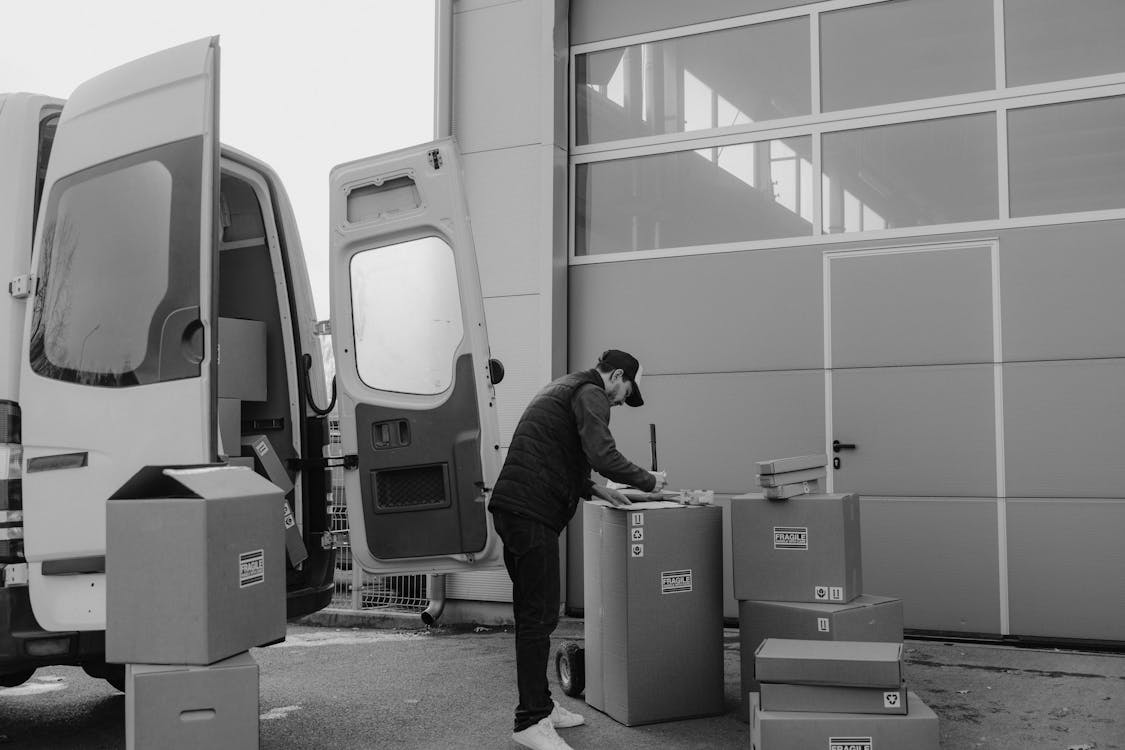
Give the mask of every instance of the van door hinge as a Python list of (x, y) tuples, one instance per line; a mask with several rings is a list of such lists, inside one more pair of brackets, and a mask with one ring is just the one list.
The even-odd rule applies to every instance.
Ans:
[(358, 454), (317, 458), (291, 458), (286, 460), (286, 467), (292, 471), (334, 468), (355, 469), (359, 467), (359, 459)]
[(11, 297), (18, 299), (26, 298), (32, 293), (34, 284), (35, 277), (29, 274), (19, 276), (11, 280), (8, 285), (8, 290)]
[(0, 570), (3, 587), (20, 586), (24, 586), (28, 585), (28, 567), (26, 563), (0, 565)]
[(330, 336), (332, 333), (332, 329), (331, 320), (323, 320), (315, 322), (314, 326), (314, 334), (318, 336)]

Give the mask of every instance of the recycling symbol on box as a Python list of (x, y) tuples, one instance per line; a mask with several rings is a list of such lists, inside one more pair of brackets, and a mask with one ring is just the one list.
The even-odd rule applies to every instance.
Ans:
[(895, 708), (899, 706), (900, 696), (900, 692), (884, 692), (884, 704), (885, 708)]

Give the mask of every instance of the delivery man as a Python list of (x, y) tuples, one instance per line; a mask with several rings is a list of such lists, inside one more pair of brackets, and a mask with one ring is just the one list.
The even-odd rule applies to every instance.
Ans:
[(566, 375), (546, 385), (527, 406), (517, 426), (490, 501), (495, 527), (504, 544), (504, 562), (512, 581), (519, 704), (516, 708), (513, 741), (534, 749), (570, 750), (570, 746), (556, 733), (556, 728), (579, 726), (585, 719), (552, 701), (547, 676), (551, 634), (558, 623), (560, 606), (559, 536), (575, 512), (579, 499), (597, 497), (619, 506), (630, 504), (623, 494), (590, 481), (591, 468), (610, 480), (649, 492), (661, 490), (666, 484), (663, 472), (650, 472), (631, 462), (618, 451), (609, 429), (610, 409), (623, 403), (636, 408), (644, 403), (639, 389), (643, 368), (634, 356), (614, 348), (603, 353), (594, 368)]

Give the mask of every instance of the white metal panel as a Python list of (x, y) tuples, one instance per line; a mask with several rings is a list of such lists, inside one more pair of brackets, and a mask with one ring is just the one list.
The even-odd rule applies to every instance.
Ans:
[(542, 356), (542, 342), (537, 333), (540, 299), (538, 295), (485, 299), (485, 307), (491, 356), (501, 361), (505, 368), (505, 378), (495, 387), (501, 446), (506, 448), (524, 409), (534, 395), (547, 381), (538, 367)]

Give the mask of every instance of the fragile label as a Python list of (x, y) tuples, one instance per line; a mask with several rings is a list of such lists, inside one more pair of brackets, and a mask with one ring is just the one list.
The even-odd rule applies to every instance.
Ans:
[(642, 527), (637, 527), (632, 529), (631, 530), (631, 541), (637, 542), (644, 540), (644, 531)]
[(644, 545), (642, 544), (635, 543), (631, 545), (630, 550), (631, 556), (635, 558), (639, 558), (644, 556)]
[(661, 573), (661, 594), (689, 592), (693, 589), (692, 571), (688, 568), (687, 570), (665, 571)]
[(884, 707), (889, 709), (898, 708), (901, 704), (901, 695), (899, 691), (889, 691), (884, 693)]
[(631, 525), (636, 526), (643, 526), (644, 522), (644, 514), (639, 512), (635, 512), (631, 514)]
[(287, 530), (294, 527), (296, 525), (294, 516), (289, 506), (288, 502), (283, 501), (284, 528)]
[(821, 617), (817, 619), (817, 628), (818, 632), (826, 633), (830, 632), (830, 623), (829, 618)]
[(797, 550), (808, 551), (808, 527), (773, 527), (774, 549), (781, 550)]
[(814, 600), (819, 601), (827, 601), (829, 597), (829, 590), (827, 586), (814, 586)]
[(259, 456), (263, 457), (269, 452), (269, 448), (268, 444), (264, 441), (259, 441), (253, 445), (254, 450)]
[(871, 737), (830, 737), (829, 740), (828, 750), (873, 750), (873, 741)]
[(260, 549), (242, 553), (239, 556), (239, 587), (243, 588), (258, 584), (264, 581), (264, 549)]

